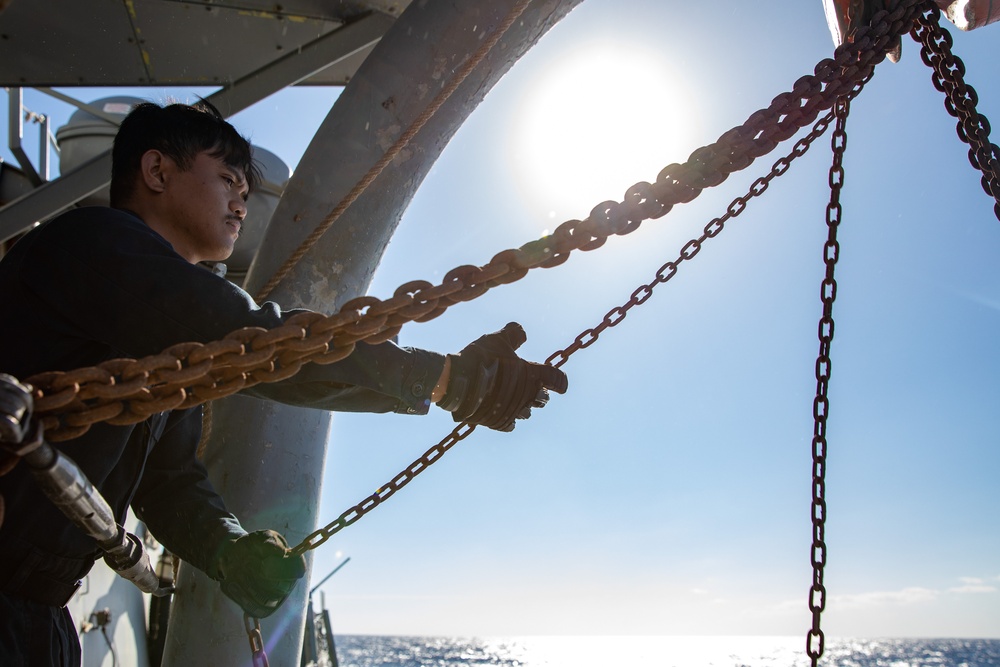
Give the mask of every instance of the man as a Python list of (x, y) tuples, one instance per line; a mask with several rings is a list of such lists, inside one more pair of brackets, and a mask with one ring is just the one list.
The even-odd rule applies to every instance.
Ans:
[[(258, 305), (243, 291), (199, 266), (198, 262), (226, 260), (234, 248), (246, 210), (246, 199), (259, 178), (248, 143), (208, 104), (194, 106), (140, 104), (123, 122), (114, 143), (110, 207), (77, 208), (42, 225), (21, 239), (0, 262), (0, 372), (22, 379), (43, 371), (66, 371), (121, 357), (144, 357), (184, 341), (209, 342), (247, 325), (274, 328), (294, 314), (271, 303)], [(60, 444), (106, 498), (120, 522), (129, 506), (168, 549), (221, 583), (223, 591), (254, 617), (273, 613), (305, 571), (303, 559), (290, 557), (284, 538), (271, 530), (247, 534), (211, 487), (195, 454), (201, 427), (201, 407), (156, 415), (134, 426), (95, 425), (82, 437)], [(329, 410), (424, 413), (434, 401), (461, 420), (505, 431), (547, 401), (547, 390), (566, 391), (566, 377), (557, 369), (520, 360), (514, 351), (525, 338), (519, 325), (512, 324), (448, 356), (392, 344), (360, 345), (348, 359), (327, 366), (311, 365), (284, 382), (257, 385), (245, 393), (293, 404)], [(6, 510), (0, 530), (0, 665), (77, 665), (80, 660), (79, 643), (65, 605), (100, 553), (95, 544), (48, 503), (22, 464), (0, 478)]]

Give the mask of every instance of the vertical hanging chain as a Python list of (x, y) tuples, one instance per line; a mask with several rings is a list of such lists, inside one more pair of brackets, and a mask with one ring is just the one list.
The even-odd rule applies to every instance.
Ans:
[(826, 220), (828, 227), (828, 239), (824, 247), (825, 276), (821, 284), (821, 296), (823, 311), (818, 328), (820, 346), (815, 368), (817, 390), (813, 408), (814, 416), (814, 436), (812, 440), (812, 501), (811, 505), (813, 536), (811, 555), (813, 582), (809, 594), (809, 608), (812, 614), (812, 626), (807, 635), (807, 651), (813, 667), (817, 665), (824, 651), (824, 635), (820, 627), (821, 615), (826, 603), (826, 590), (824, 584), (824, 569), (827, 558), (825, 538), (826, 505), (825, 496), (825, 480), (827, 453), (826, 429), (829, 410), (828, 388), (831, 371), (830, 349), (834, 333), (833, 307), (837, 288), (834, 273), (839, 254), (837, 232), (842, 214), (840, 196), (844, 180), (843, 157), (847, 144), (846, 122), (851, 102), (847, 97), (839, 99), (834, 107), (836, 126), (832, 137), (833, 163), (829, 173), (831, 196), (826, 209)]
[(264, 644), (259, 620), (244, 613), (244, 626), (248, 636), (252, 657), (252, 663), (253, 667), (269, 667), (268, 659), (264, 648)]
[(918, 16), (911, 34), (913, 38), (922, 44), (920, 59), (933, 70), (932, 81), (935, 87), (946, 95), (945, 106), (948, 113), (958, 120), (956, 129), (960, 139), (970, 146), (968, 156), (971, 165), (983, 174), (981, 184), (985, 192), (995, 200), (994, 213), (1000, 220), (1000, 148), (990, 142), (990, 124), (986, 117), (977, 112), (978, 95), (975, 89), (964, 82), (965, 66), (963, 61), (951, 53), (952, 39), (951, 34), (939, 24), (941, 11), (935, 6), (931, 6)]

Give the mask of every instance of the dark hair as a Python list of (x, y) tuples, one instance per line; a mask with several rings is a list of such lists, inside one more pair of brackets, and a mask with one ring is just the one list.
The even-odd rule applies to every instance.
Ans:
[(122, 122), (114, 141), (112, 157), (112, 177), (110, 189), (111, 206), (123, 205), (131, 196), (135, 186), (135, 180), (141, 169), (141, 158), (148, 150), (158, 150), (173, 160), (184, 170), (190, 168), (196, 156), (205, 151), (244, 174), (251, 192), (261, 180), (261, 173), (253, 158), (251, 145), (222, 116), (216, 108), (204, 99), (193, 105), (173, 104), (163, 107), (149, 102), (136, 105)]

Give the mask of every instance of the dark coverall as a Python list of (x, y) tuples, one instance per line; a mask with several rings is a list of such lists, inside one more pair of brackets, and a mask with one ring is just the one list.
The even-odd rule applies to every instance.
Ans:
[[(210, 342), (244, 326), (276, 327), (293, 314), (270, 302), (258, 306), (245, 291), (176, 254), (169, 243), (129, 212), (100, 207), (74, 209), (38, 227), (17, 242), (0, 264), (0, 371), (22, 380), (43, 371), (67, 371), (115, 358), (148, 356), (185, 341)], [(129, 506), (169, 550), (212, 577), (215, 557), (223, 542), (246, 533), (208, 482), (205, 469), (195, 455), (201, 432), (201, 407), (155, 415), (133, 426), (95, 425), (82, 437), (57, 445), (79, 465), (122, 521)], [(0, 492), (8, 507), (0, 533), (0, 665), (78, 665), (80, 650), (76, 632), (65, 605), (100, 554), (93, 539), (76, 528), (43, 495), (22, 464), (0, 479)], [(329, 365), (309, 364), (287, 381), (254, 386), (243, 393), (291, 404), (327, 410), (423, 414), (428, 411), (430, 393), (444, 366), (443, 355), (389, 344), (360, 344), (348, 359)]]

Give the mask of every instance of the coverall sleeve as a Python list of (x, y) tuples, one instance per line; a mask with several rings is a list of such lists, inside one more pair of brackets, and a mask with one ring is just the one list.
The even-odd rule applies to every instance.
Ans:
[[(187, 341), (210, 342), (243, 327), (274, 328), (298, 311), (284, 311), (271, 301), (258, 306), (244, 290), (179, 256), (166, 241), (132, 214), (111, 209), (80, 209), (78, 215), (56, 219), (34, 238), (20, 275), (28, 291), (39, 285), (37, 296), (57, 317), (62, 336), (97, 341), (116, 349), (117, 356), (135, 358), (159, 353), (171, 345)], [(308, 364), (300, 374), (280, 383), (258, 385), (246, 392), (259, 397), (325, 410), (418, 413), (428, 412), (430, 394), (445, 364), (442, 354), (385, 343), (377, 345), (359, 344), (351, 357), (330, 365)]]
[(201, 435), (201, 407), (170, 413), (163, 433), (146, 460), (144, 471), (132, 501), (133, 511), (147, 526), (154, 536), (172, 552), (214, 578), (219, 578), (214, 565), (222, 545), (247, 533), (236, 518), (229, 512), (207, 478), (206, 470), (195, 454)]

